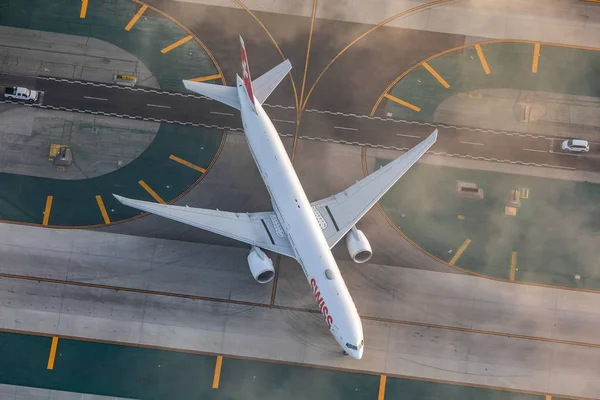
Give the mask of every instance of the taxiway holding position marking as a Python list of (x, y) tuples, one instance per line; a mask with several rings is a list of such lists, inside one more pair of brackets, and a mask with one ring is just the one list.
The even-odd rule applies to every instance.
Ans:
[(433, 76), (447, 89), (451, 86), (426, 62), (423, 62), (422, 64), (424, 68), (428, 70), (432, 76)]
[(80, 17), (81, 19), (85, 19), (87, 11), (88, 4), (88, 0), (82, 0), (81, 8), (80, 13)]
[(386, 375), (381, 375), (380, 380), (379, 391), (378, 396), (378, 400), (383, 400), (385, 399), (386, 379), (387, 379)]

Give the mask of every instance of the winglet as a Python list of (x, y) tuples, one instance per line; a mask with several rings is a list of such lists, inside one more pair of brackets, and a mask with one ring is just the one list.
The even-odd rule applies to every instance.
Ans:
[(240, 42), (241, 60), (243, 72), (242, 80), (244, 85), (245, 91), (250, 101), (252, 109), (256, 112), (254, 101), (254, 97), (250, 72), (249, 68), (247, 55), (244, 42), (242, 37), (240, 34)]

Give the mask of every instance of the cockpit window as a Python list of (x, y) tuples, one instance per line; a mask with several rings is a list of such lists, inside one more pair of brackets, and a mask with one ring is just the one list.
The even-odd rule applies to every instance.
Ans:
[(358, 347), (349, 343), (346, 343), (346, 346), (351, 349), (356, 350), (358, 350)]

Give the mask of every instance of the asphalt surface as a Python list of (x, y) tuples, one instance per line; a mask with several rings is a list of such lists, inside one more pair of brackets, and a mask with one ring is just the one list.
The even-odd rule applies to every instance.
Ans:
[[(35, 80), (18, 76), (0, 75), (0, 81), (33, 87), (44, 92), (42, 106), (52, 109), (72, 110), (141, 119), (156, 120), (218, 128), (228, 130), (241, 130), (241, 122), (237, 111), (219, 103), (195, 95), (145, 89), (136, 90), (97, 83), (39, 78)], [(441, 126), (439, 139), (432, 152), (436, 154), (521, 164), (591, 171), (599, 171), (600, 159), (592, 155), (600, 149), (600, 145), (592, 142), (590, 154), (580, 155), (566, 154), (560, 151), (561, 138), (508, 132), (501, 132), (456, 126)], [(302, 116), (299, 133), (301, 138), (306, 139), (404, 150), (412, 147), (434, 130), (434, 124), (398, 120), (351, 113), (334, 112), (327, 110), (307, 109)], [(292, 137), (295, 132), (296, 111), (294, 107), (270, 104), (265, 108), (281, 135)]]

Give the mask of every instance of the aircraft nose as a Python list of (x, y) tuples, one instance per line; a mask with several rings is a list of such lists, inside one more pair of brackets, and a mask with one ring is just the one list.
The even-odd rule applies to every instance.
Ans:
[(364, 348), (360, 348), (359, 350), (352, 352), (355, 354), (352, 354), (353, 358), (357, 359), (355, 360), (360, 360), (362, 358), (363, 354), (363, 352)]

